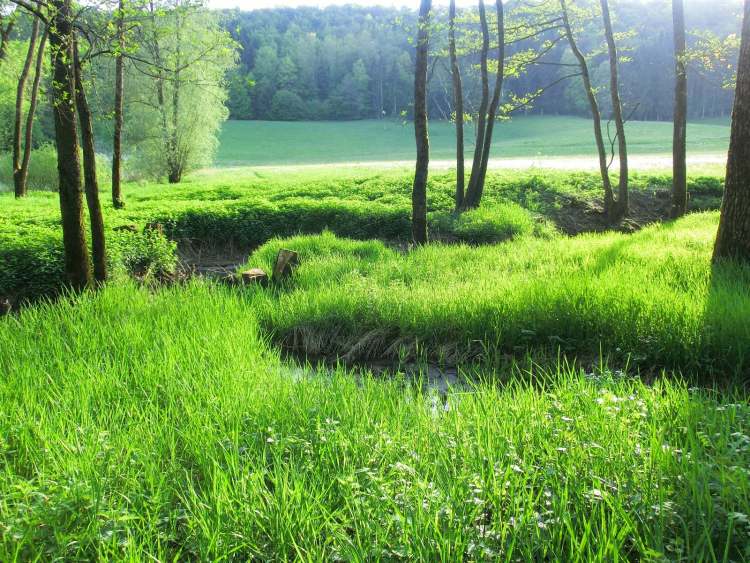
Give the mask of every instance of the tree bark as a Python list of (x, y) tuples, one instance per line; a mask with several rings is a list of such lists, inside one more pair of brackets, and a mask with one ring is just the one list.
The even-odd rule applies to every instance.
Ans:
[[(20, 191), (21, 197), (26, 196), (28, 172), (32, 148), (33, 128), (43, 67), (43, 61), (48, 33), (48, 31), (45, 27), (38, 49), (36, 61), (34, 78), (26, 121), (23, 154), (18, 175), (19, 179), (17, 181), (14, 171), (14, 183), (16, 183), (16, 197)], [(17, 189), (20, 183), (21, 189)]]
[(125, 47), (124, 34), (124, 0), (119, 0), (117, 22), (117, 30), (118, 52), (115, 59), (115, 89), (114, 112), (114, 125), (112, 171), (112, 183), (111, 188), (113, 205), (116, 210), (124, 207), (121, 188), (122, 156), (122, 143), (124, 83), (124, 51)]
[(606, 40), (608, 48), (610, 73), (610, 91), (618, 145), (619, 166), (620, 170), (617, 201), (610, 211), (610, 220), (616, 220), (626, 215), (629, 207), (628, 196), (628, 162), (627, 147), (622, 106), (619, 93), (618, 56), (612, 26), (608, 0), (600, 0)]
[(0, 19), (0, 65), (6, 59), (7, 51), (10, 35), (15, 25), (15, 13), (9, 17), (9, 21), (5, 25)]
[(481, 163), (482, 159), (488, 106), (489, 104), (489, 83), (487, 62), (489, 47), (489, 32), (486, 18), (486, 14), (484, 0), (479, 0), (479, 8), (480, 24), (482, 32), (482, 44), (480, 58), (480, 69), (482, 88), (482, 95), (478, 114), (475, 149), (473, 157), (471, 172), (463, 208), (469, 208), (475, 193), (479, 175), (481, 174)]
[(414, 118), (417, 155), (412, 195), (412, 237), (415, 244), (423, 244), (427, 242), (426, 184), (427, 184), (429, 159), (429, 145), (427, 111), (427, 73), (431, 0), (421, 0), (419, 18), (416, 52), (414, 99)]
[(76, 98), (76, 103), (81, 129), (81, 135), (83, 154), (84, 180), (85, 192), (91, 230), (94, 277), (97, 282), (103, 282), (107, 280), (106, 249), (103, 216), (99, 196), (99, 190), (96, 169), (96, 161), (93, 122), (82, 79), (82, 69), (77, 47), (74, 40), (74, 55)]
[(78, 135), (75, 102), (75, 74), (73, 66), (73, 33), (71, 10), (71, 0), (50, 0), (54, 13), (49, 35), (53, 70), (52, 103), (54, 116), (59, 182), (59, 196), (62, 221), (66, 273), (70, 284), (76, 291), (85, 288), (92, 281), (85, 233), (80, 163), (78, 151)]
[(174, 184), (181, 182), (183, 170), (183, 163), (180, 156), (179, 137), (179, 115), (180, 89), (181, 85), (180, 80), (181, 50), (181, 39), (179, 14), (177, 14), (177, 21), (175, 39), (176, 43), (175, 56), (175, 68), (174, 77), (172, 85), (172, 118), (169, 153), (171, 157), (168, 159), (169, 167), (168, 182)]
[(740, 53), (737, 70), (737, 82), (735, 96), (724, 194), (718, 231), (714, 249), (714, 260), (725, 258), (732, 258), (750, 263), (750, 0), (745, 0)]
[(564, 31), (571, 49), (578, 63), (591, 112), (598, 155), (600, 172), (602, 178), (604, 193), (604, 205), (605, 213), (609, 215), (613, 211), (614, 200), (607, 160), (607, 153), (602, 132), (601, 115), (591, 80), (587, 62), (583, 54), (580, 50), (575, 40), (570, 22), (566, 0), (560, 0)]
[(496, 11), (498, 26), (498, 65), (493, 95), (488, 112), (479, 173), (477, 176), (473, 191), (469, 196), (468, 207), (475, 208), (479, 207), (483, 193), (492, 141), (494, 126), (501, 97), (504, 78), (505, 40), (504, 17), (504, 8), (502, 0), (496, 0)]
[(453, 91), (453, 99), (456, 123), (456, 164), (457, 174), (455, 198), (455, 210), (460, 210), (463, 205), (465, 193), (465, 167), (464, 144), (464, 111), (462, 83), (456, 48), (455, 33), (455, 26), (456, 9), (455, 0), (451, 0), (449, 10), (449, 51)]
[(674, 219), (687, 213), (687, 181), (686, 154), (688, 87), (685, 56), (686, 52), (685, 23), (683, 0), (672, 0), (674, 39), (675, 73), (675, 94), (673, 128), (673, 181), (671, 214)]
[(12, 161), (15, 198), (19, 198), (26, 195), (25, 183), (23, 180), (21, 167), (22, 163), (22, 141), (23, 129), (22, 131), (24, 105), (26, 86), (32, 63), (34, 59), (40, 24), (39, 18), (34, 17), (27, 53), (18, 81), (17, 88), (15, 106), (15, 114), (13, 135)]

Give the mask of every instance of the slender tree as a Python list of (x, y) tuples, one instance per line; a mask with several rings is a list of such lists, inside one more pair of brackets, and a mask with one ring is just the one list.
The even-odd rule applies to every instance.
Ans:
[(453, 92), (453, 100), (455, 112), (456, 130), (456, 162), (457, 174), (455, 198), (455, 207), (457, 211), (463, 207), (465, 184), (464, 129), (464, 110), (462, 81), (458, 61), (455, 36), (456, 24), (456, 7), (455, 0), (451, 0), (449, 8), (449, 51)]
[(82, 76), (82, 67), (77, 44), (74, 38), (74, 63), (76, 106), (80, 123), (83, 154), (84, 186), (91, 230), (94, 277), (97, 282), (103, 282), (107, 279), (106, 256), (106, 249), (103, 216), (99, 196), (99, 190), (96, 169), (96, 158), (92, 115), (85, 92)]
[(115, 57), (115, 83), (114, 116), (113, 152), (112, 161), (112, 182), (111, 187), (113, 207), (120, 210), (124, 205), (121, 188), (122, 154), (122, 146), (124, 83), (124, 58), (125, 44), (124, 15), (125, 9), (124, 0), (119, 0), (118, 8), (116, 16), (116, 33), (117, 49)]
[(29, 106), (26, 118), (24, 145), (23, 150), (23, 154), (18, 171), (14, 168), (14, 183), (16, 187), (16, 196), (19, 197), (19, 192), (21, 197), (26, 194), (28, 173), (32, 148), (33, 129), (43, 68), (45, 50), (48, 31), (45, 27), (37, 52), (34, 78), (31, 91)]
[(15, 107), (15, 116), (13, 132), (12, 162), (13, 166), (13, 173), (15, 196), (17, 198), (23, 197), (26, 193), (25, 180), (22, 168), (22, 148), (24, 103), (27, 86), (27, 82), (36, 51), (36, 45), (38, 38), (40, 23), (40, 19), (34, 16), (27, 52), (18, 82), (17, 87)]
[(416, 55), (414, 90), (414, 121), (417, 155), (412, 194), (412, 239), (417, 244), (423, 244), (427, 242), (427, 229), (426, 188), (428, 175), (429, 155), (429, 145), (427, 111), (427, 78), (429, 35), (429, 29), (431, 17), (431, 0), (421, 0), (419, 13)]
[[(480, 161), (476, 160), (476, 151), (472, 169), (478, 169), (476, 176), (472, 174), (473, 182), (470, 183), (464, 204), (465, 208), (475, 208), (480, 205), (484, 188), (495, 122), (501, 97), (504, 78), (505, 44), (504, 8), (502, 0), (496, 0), (497, 38), (498, 46), (496, 75), (492, 98), (489, 104), (481, 144)], [(484, 18), (483, 27), (483, 38), (487, 25), (486, 18)], [(487, 74), (486, 61), (483, 72)], [(483, 84), (489, 80), (485, 77)]]
[(685, 21), (683, 0), (672, 0), (674, 48), (675, 70), (675, 94), (673, 128), (673, 179), (671, 215), (675, 218), (684, 215), (687, 211), (686, 144), (687, 132), (687, 119), (688, 87), (686, 65), (686, 50)]
[(737, 79), (725, 184), (725, 188), (718, 231), (714, 249), (714, 260), (729, 258), (750, 262), (750, 0), (745, 0), (740, 52), (737, 68)]
[(51, 93), (54, 118), (59, 180), (59, 196), (62, 219), (66, 274), (73, 289), (82, 289), (91, 283), (90, 265), (85, 233), (78, 136), (77, 115), (75, 104), (76, 96), (73, 46), (74, 42), (73, 16), (71, 8), (71, 0), (50, 0), (52, 15), (49, 36), (53, 73)]
[(610, 82), (610, 92), (618, 146), (619, 168), (618, 198), (610, 215), (610, 219), (618, 219), (627, 214), (629, 206), (628, 199), (628, 157), (623, 114), (619, 91), (618, 62), (619, 58), (614, 38), (608, 0), (600, 0), (604, 30), (609, 56)]
[(595, 92), (591, 80), (588, 64), (584, 55), (578, 46), (573, 33), (568, 6), (566, 0), (559, 0), (563, 25), (563, 30), (573, 54), (580, 68), (580, 73), (592, 116), (593, 126), (599, 161), (599, 166), (603, 184), (605, 213), (611, 216), (614, 210), (614, 197), (609, 172), (608, 157), (603, 135), (601, 114)]
[(488, 54), (490, 41), (484, 0), (479, 0), (478, 6), (482, 36), (480, 55), (481, 97), (477, 118), (476, 141), (468, 187), (463, 207), (468, 208), (473, 206), (473, 201), (479, 176), (481, 172), (481, 163), (485, 138), (485, 132), (489, 102)]

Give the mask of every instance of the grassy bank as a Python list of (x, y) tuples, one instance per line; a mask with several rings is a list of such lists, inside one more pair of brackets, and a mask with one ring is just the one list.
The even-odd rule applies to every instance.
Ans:
[[(131, 225), (140, 232), (147, 223), (161, 222), (168, 238), (219, 247), (233, 246), (248, 251), (273, 238), (318, 233), (326, 229), (346, 238), (401, 241), (410, 239), (411, 173), (400, 170), (314, 171), (275, 173), (246, 170), (195, 175), (179, 186), (153, 184), (125, 186), (126, 210), (114, 211), (104, 197), (105, 224), (111, 229)], [(549, 237), (555, 229), (570, 232), (608, 228), (597, 211), (596, 201), (600, 196), (600, 182), (595, 174), (552, 172), (502, 172), (489, 174), (483, 208), (456, 221), (449, 215), (453, 205), (454, 176), (449, 173), (432, 175), (428, 189), (428, 204), (432, 237), (471, 243), (491, 243), (529, 234)], [(33, 191), (26, 200), (15, 201), (11, 194), (0, 194), (0, 205), (5, 211), (0, 220), (0, 257), (7, 266), (0, 273), (0, 296), (29, 296), (54, 293), (64, 283), (57, 194)], [(111, 231), (112, 264), (144, 264), (158, 270), (170, 269), (159, 240)], [(664, 174), (635, 175), (632, 183), (634, 204), (642, 222), (660, 219), (660, 208), (668, 209), (668, 198), (663, 197), (671, 179)], [(715, 209), (721, 200), (722, 182), (718, 176), (693, 176), (690, 180), (692, 210)], [(122, 260), (114, 251), (135, 249)]]
[[(517, 371), (513, 383), (501, 387), (485, 384), (446, 397), (447, 407), (401, 380), (355, 379), (341, 371), (295, 378), (262, 339), (253, 303), (231, 291), (197, 283), (153, 292), (125, 284), (0, 319), (0, 528), (0, 558), (7, 561), (38, 559), (172, 559), (441, 560), (742, 560), (749, 557), (750, 467), (750, 407), (742, 394), (695, 389), (668, 377), (651, 386), (603, 371), (588, 375), (569, 369)], [(301, 284), (311, 273), (309, 256), (299, 273)]]
[(643, 369), (669, 365), (706, 378), (711, 372), (720, 377), (746, 377), (750, 372), (750, 296), (750, 268), (729, 264), (711, 266), (710, 257), (718, 218), (715, 213), (695, 214), (671, 224), (650, 227), (632, 235), (610, 234), (548, 239), (526, 237), (503, 244), (479, 247), (431, 245), (402, 254), (373, 241), (359, 242), (341, 240), (332, 235), (272, 241), (252, 256), (248, 265), (269, 268), (279, 247), (298, 249), (303, 261), (292, 283), (280, 292), (258, 291), (254, 303), (260, 310), (261, 323), (282, 343), (313, 355), (341, 355), (355, 360), (426, 356), (432, 361), (458, 362), (472, 358), (499, 361), (504, 353), (517, 355), (530, 348), (564, 352), (589, 362), (603, 353), (620, 365), (629, 362)]
[[(222, 128), (218, 153), (215, 159), (215, 166), (248, 166), (387, 161), (410, 161), (416, 158), (412, 124), (389, 120), (371, 120), (347, 122), (284, 122), (228, 121)], [(594, 156), (596, 152), (590, 119), (564, 116), (518, 117), (496, 124), (492, 158)], [(632, 122), (627, 123), (628, 149), (632, 155), (671, 154), (672, 126), (669, 122)], [(691, 154), (726, 153), (729, 137), (729, 124), (727, 120), (708, 120), (691, 123), (688, 128), (688, 149)], [(451, 160), (455, 158), (455, 128), (450, 122), (436, 121), (430, 123), (431, 159), (436, 160)], [(467, 155), (474, 147), (467, 143)], [(472, 138), (470, 126), (466, 138)]]

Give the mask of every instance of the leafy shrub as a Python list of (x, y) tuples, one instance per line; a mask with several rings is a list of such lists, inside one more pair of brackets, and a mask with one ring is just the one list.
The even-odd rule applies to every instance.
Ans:
[[(27, 185), (29, 190), (38, 190), (57, 191), (58, 187), (57, 155), (55, 147), (50, 144), (46, 144), (32, 151), (29, 166)], [(0, 183), (9, 189), (13, 188), (12, 157), (10, 153), (0, 154)], [(110, 161), (105, 155), (97, 154), (97, 176), (100, 184), (106, 184), (111, 180)]]
[(483, 207), (458, 214), (451, 212), (435, 212), (430, 215), (430, 226), (435, 236), (453, 238), (459, 241), (474, 244), (487, 244), (500, 242), (520, 236), (536, 234), (541, 235), (551, 235), (554, 230), (545, 223), (537, 222), (530, 212), (516, 204), (507, 203)]
[(157, 231), (153, 230), (148, 230), (142, 233), (122, 232), (110, 237), (109, 247), (110, 253), (109, 258), (110, 268), (113, 274), (135, 275), (139, 277), (154, 277), (159, 278), (174, 272), (177, 264), (176, 251), (176, 244)]
[[(62, 238), (58, 229), (37, 227), (23, 230), (16, 234), (0, 233), (0, 262), (3, 266), (0, 270), (0, 297), (10, 297), (17, 301), (57, 295), (66, 284)], [(108, 264), (111, 276), (133, 275), (158, 277), (174, 272), (176, 264), (176, 245), (155, 230), (142, 233), (118, 232), (107, 232)]]

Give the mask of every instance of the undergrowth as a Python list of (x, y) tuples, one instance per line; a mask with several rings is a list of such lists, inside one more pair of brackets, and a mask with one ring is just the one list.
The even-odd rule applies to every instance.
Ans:
[[(741, 391), (689, 387), (677, 377), (660, 378), (653, 385), (603, 368), (589, 374), (562, 364), (546, 369), (533, 365), (517, 366), (510, 374), (486, 372), (486, 380), (439, 396), (405, 378), (354, 377), (345, 370), (299, 372), (282, 363), (261, 335), (253, 302), (230, 290), (199, 282), (152, 292), (126, 283), (26, 309), (19, 315), (0, 319), (0, 554), (1, 560), (309, 560), (740, 561), (750, 558), (750, 406)], [(396, 258), (377, 244), (351, 245), (359, 258)], [(308, 284), (315, 263), (308, 255), (296, 283)], [(326, 248), (327, 260), (334, 259), (333, 242), (308, 241)], [(470, 250), (456, 247), (448, 265)], [(430, 247), (414, 260), (445, 249)], [(409, 269), (400, 283), (411, 283)]]
[(280, 247), (298, 250), (302, 261), (292, 281), (276, 291), (258, 290), (250, 293), (261, 323), (284, 346), (312, 355), (339, 356), (351, 360), (409, 357), (453, 364), (472, 359), (492, 362), (533, 349), (561, 350), (567, 355), (594, 362), (602, 354), (618, 364), (650, 370), (663, 365), (706, 379), (713, 377), (735, 379), (750, 376), (750, 267), (731, 263), (711, 265), (711, 251), (717, 224), (716, 213), (694, 214), (673, 223), (652, 226), (632, 235), (614, 233), (550, 238), (526, 237), (498, 245), (477, 247), (431, 244), (402, 254), (376, 241), (343, 240), (332, 234), (270, 241), (253, 255), (246, 266), (270, 268)]

